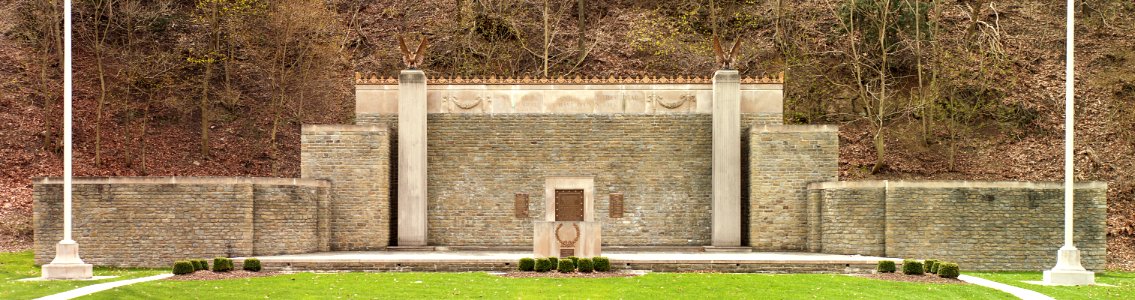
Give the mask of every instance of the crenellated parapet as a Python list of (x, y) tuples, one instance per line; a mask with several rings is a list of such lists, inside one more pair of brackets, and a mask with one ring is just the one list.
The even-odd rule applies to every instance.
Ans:
[[(636, 77), (610, 76), (605, 78), (601, 77), (585, 77), (577, 76), (568, 78), (563, 76), (555, 77), (534, 78), (527, 76), (522, 78), (512, 77), (482, 76), (465, 78), (460, 75), (428, 78), (429, 84), (468, 85), (536, 85), (543, 84), (566, 85), (615, 85), (638, 84), (712, 84), (712, 77), (690, 76), (648, 76)], [(380, 76), (373, 72), (355, 72), (355, 83), (361, 85), (398, 85), (398, 78)], [(741, 84), (784, 84), (784, 72), (755, 77), (749, 76), (741, 78)]]

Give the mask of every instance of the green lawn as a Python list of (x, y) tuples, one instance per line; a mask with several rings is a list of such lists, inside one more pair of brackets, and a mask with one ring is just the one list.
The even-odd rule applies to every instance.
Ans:
[(1097, 283), (1110, 284), (1116, 287), (1096, 286), (1044, 286), (1026, 283), (1022, 281), (1042, 281), (1042, 272), (997, 272), (995, 273), (966, 273), (966, 274), (1036, 291), (1057, 299), (1135, 299), (1135, 273), (1123, 272), (1097, 273), (1096, 278)]
[(98, 283), (148, 276), (168, 272), (168, 270), (151, 270), (108, 268), (95, 268), (95, 276), (120, 276), (115, 278), (96, 281), (45, 281), (23, 282), (17, 281), (18, 279), (36, 277), (40, 277), (40, 268), (34, 265), (33, 252), (29, 250), (20, 252), (0, 252), (0, 299), (32, 299)]
[(154, 281), (137, 284), (91, 295), (83, 299), (163, 299), (186, 298), (215, 299), (264, 299), (268, 298), (309, 299), (347, 298), (362, 299), (380, 298), (401, 299), (487, 298), (492, 299), (540, 299), (557, 298), (580, 299), (666, 299), (677, 298), (698, 299), (711, 298), (726, 299), (747, 298), (782, 299), (1014, 299), (1011, 295), (974, 285), (941, 285), (893, 282), (839, 275), (800, 274), (796, 275), (674, 273), (654, 273), (639, 277), (590, 279), (503, 278), (481, 273), (355, 273), (320, 274), (304, 273), (259, 278), (207, 281)]

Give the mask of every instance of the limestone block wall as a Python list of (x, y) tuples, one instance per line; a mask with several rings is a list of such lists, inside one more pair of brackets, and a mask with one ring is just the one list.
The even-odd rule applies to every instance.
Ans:
[(253, 186), (253, 224), (254, 240), (252, 252), (258, 255), (275, 255), (297, 253), (297, 249), (310, 249), (310, 251), (329, 251), (330, 216), (329, 209), (330, 200), (327, 186), (293, 185), (274, 185), (260, 184)]
[(331, 181), (329, 212), (330, 250), (343, 251), (379, 250), (391, 245), (392, 216), (391, 186), (390, 182), (391, 170), (391, 135), (387, 127), (374, 125), (303, 125), (301, 140), (301, 177)]
[[(595, 176), (595, 220), (603, 223), (603, 245), (708, 245), (710, 241), (711, 212), (711, 116), (706, 114), (429, 114), (428, 133), (428, 231), (430, 245), (465, 246), (530, 246), (532, 242), (532, 222), (544, 213), (543, 200), (544, 178), (551, 176)], [(360, 124), (397, 124), (397, 116), (390, 114), (360, 114), (355, 121)], [(625, 198), (624, 218), (609, 218), (609, 193), (623, 193)], [(529, 193), (529, 218), (515, 218), (513, 208), (516, 193)], [(749, 120), (745, 127), (758, 122), (781, 122), (780, 115), (743, 114), (741, 118)]]
[[(122, 177), (118, 178), (75, 178), (73, 188), (73, 238), (80, 244), (82, 257), (88, 263), (105, 266), (134, 267), (167, 267), (175, 260), (189, 258), (203, 258), (314, 252), (327, 247), (318, 244), (322, 231), (313, 220), (318, 218), (319, 203), (326, 203), (327, 182), (314, 180), (243, 178)], [(54, 257), (55, 245), (62, 237), (63, 215), (62, 181), (58, 178), (34, 180), (34, 239), (36, 264), (48, 263)], [(276, 239), (272, 247), (256, 247), (265, 244), (265, 238)], [(288, 194), (266, 197), (265, 190)], [(286, 209), (297, 204), (306, 209)], [(288, 203), (275, 203), (289, 198)]]
[(837, 254), (856, 254), (878, 256), (885, 256), (886, 222), (888, 216), (885, 203), (886, 192), (883, 186), (874, 182), (844, 181), (823, 183), (826, 188), (810, 190), (812, 196), (809, 203), (810, 210), (815, 214), (810, 225), (817, 228), (808, 237), (810, 242), (815, 241), (820, 246), (811, 250), (818, 252)]
[[(829, 182), (810, 185), (812, 192), (821, 194), (822, 233), (820, 237), (822, 252), (878, 255), (879, 219), (883, 220), (883, 255), (890, 257), (943, 259), (958, 262), (963, 268), (973, 270), (1040, 270), (1050, 268), (1055, 264), (1055, 254), (1063, 239), (1063, 202), (1062, 185), (1058, 183), (935, 181), (916, 182), (896, 181), (869, 181), (865, 182)], [(1077, 183), (1075, 194), (1075, 244), (1081, 250), (1083, 266), (1091, 270), (1103, 270), (1106, 264), (1106, 182)]]
[(755, 249), (764, 251), (807, 250), (808, 215), (807, 187), (809, 183), (838, 180), (838, 130), (836, 126), (822, 125), (760, 125), (751, 127), (749, 136), (748, 171), (749, 184), (748, 227), (749, 244)]

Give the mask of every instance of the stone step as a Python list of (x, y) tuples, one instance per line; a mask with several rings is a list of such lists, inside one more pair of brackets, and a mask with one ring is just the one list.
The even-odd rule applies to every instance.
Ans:
[(728, 247), (708, 246), (704, 246), (703, 249), (704, 252), (713, 252), (736, 253), (742, 253), (753, 252), (751, 247)]
[(392, 251), (435, 251), (437, 250), (435, 246), (391, 246), (386, 249)]

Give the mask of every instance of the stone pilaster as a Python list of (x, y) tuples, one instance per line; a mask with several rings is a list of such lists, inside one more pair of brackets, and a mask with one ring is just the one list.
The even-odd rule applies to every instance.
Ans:
[(397, 204), (398, 216), (397, 236), (398, 246), (425, 246), (427, 242), (427, 125), (426, 78), (421, 70), (405, 70), (400, 73), (399, 84), (398, 113), (398, 200)]
[(712, 164), (712, 197), (713, 201), (712, 238), (712, 245), (719, 247), (735, 247), (741, 245), (741, 211), (740, 194), (741, 188), (740, 127), (740, 78), (737, 70), (718, 70), (713, 77)]

